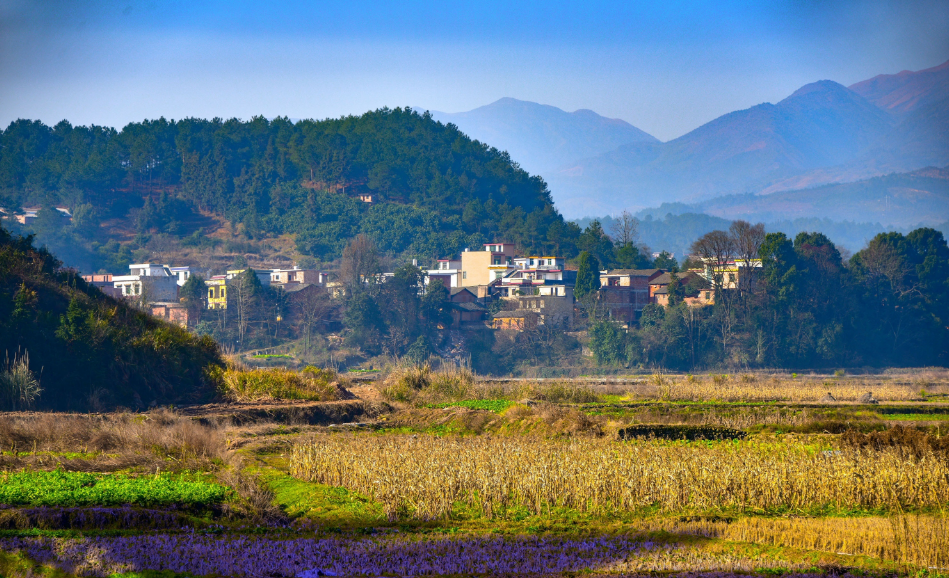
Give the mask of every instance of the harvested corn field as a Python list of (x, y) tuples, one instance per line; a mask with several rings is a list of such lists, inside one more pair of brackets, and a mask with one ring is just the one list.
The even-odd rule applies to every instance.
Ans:
[(896, 447), (882, 450), (826, 449), (794, 441), (712, 442), (689, 444), (649, 441), (619, 442), (600, 439), (565, 440), (506, 437), (449, 438), (430, 435), (319, 435), (294, 446), (290, 458), (290, 472), (301, 479), (363, 492), (382, 503), (391, 519), (403, 515), (423, 519), (450, 518), (456, 501), (480, 508), (488, 516), (502, 516), (520, 506), (535, 514), (556, 506), (599, 513), (656, 508), (669, 512), (722, 509), (774, 513), (789, 512), (812, 513), (833, 510), (884, 510), (892, 507), (929, 508), (949, 503), (949, 462), (933, 453), (913, 456)]

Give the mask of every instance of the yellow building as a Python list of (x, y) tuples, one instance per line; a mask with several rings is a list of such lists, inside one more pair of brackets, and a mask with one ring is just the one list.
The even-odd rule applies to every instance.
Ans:
[(509, 272), (514, 271), (514, 245), (509, 243), (487, 243), (483, 251), (466, 251), (461, 254), (461, 273), (460, 286), (465, 287), (487, 285), (494, 281), (502, 278)]
[(227, 309), (227, 276), (219, 275), (210, 278), (206, 282), (208, 289), (208, 309)]

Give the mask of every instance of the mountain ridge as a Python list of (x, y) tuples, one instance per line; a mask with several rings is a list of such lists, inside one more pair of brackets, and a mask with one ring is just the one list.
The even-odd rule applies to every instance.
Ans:
[[(558, 210), (571, 219), (593, 213), (606, 214), (629, 208), (634, 210), (667, 202), (696, 202), (724, 195), (745, 194), (767, 194), (859, 180), (949, 163), (949, 61), (923, 70), (878, 75), (847, 87), (832, 80), (821, 80), (804, 85), (776, 103), (765, 103), (726, 113), (667, 143), (630, 132), (636, 128), (619, 119), (607, 119), (586, 108), (569, 113), (556, 108), (506, 97), (471, 111), (451, 114), (433, 113), (436, 120), (453, 123), (472, 137), (509, 152), (513, 160), (531, 172), (540, 174), (549, 185)], [(547, 132), (525, 129), (533, 120), (522, 118), (500, 120), (484, 113), (500, 108), (553, 112), (574, 120), (585, 117), (595, 119), (600, 133), (610, 127), (624, 127), (626, 142), (590, 137), (551, 123), (543, 127)], [(571, 148), (564, 143), (571, 140), (586, 141), (586, 145)]]
[(519, 165), (533, 173), (541, 173), (553, 170), (576, 159), (595, 155), (631, 142), (660, 142), (656, 138), (621, 119), (604, 117), (589, 109), (584, 109), (568, 112), (554, 106), (505, 97), (467, 112), (451, 113), (428, 111), (436, 121), (454, 124), (471, 138), (508, 152)]

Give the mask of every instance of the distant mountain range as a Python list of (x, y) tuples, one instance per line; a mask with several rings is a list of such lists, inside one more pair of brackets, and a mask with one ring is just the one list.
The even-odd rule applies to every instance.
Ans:
[(570, 113), (555, 107), (509, 98), (503, 98), (493, 103), (467, 112), (455, 113), (430, 111), (434, 119), (444, 123), (453, 123), (470, 137), (510, 153), (513, 159), (529, 172), (544, 175), (554, 172), (578, 159), (596, 156), (628, 143), (660, 143), (658, 139), (622, 120), (603, 117), (590, 110), (583, 109)]
[[(883, 175), (949, 165), (949, 62), (926, 70), (882, 75), (845, 87), (828, 79), (806, 85), (776, 104), (765, 103), (722, 116), (674, 140), (663, 143), (623, 121), (605, 118), (586, 110), (569, 113), (552, 107), (507, 98), (463, 114), (432, 113), (437, 120), (453, 123), (474, 138), (508, 151), (523, 167), (546, 178), (559, 211), (569, 218), (614, 213), (624, 209), (637, 210), (666, 202), (707, 203), (720, 196), (771, 195), (785, 190), (783, 205), (813, 187), (864, 180)], [(925, 212), (942, 205), (913, 201), (895, 218), (900, 222), (931, 220)], [(891, 222), (865, 203), (851, 206), (850, 220)], [(769, 212), (782, 205), (776, 199), (741, 206), (770, 207), (748, 213)], [(803, 201), (795, 206), (805, 213), (827, 205)], [(836, 194), (857, 189), (825, 189), (822, 194)], [(709, 207), (731, 204), (724, 200)], [(816, 212), (802, 216), (826, 216)]]
[(914, 227), (920, 224), (941, 229), (949, 220), (949, 166), (940, 169), (932, 167), (911, 172), (893, 174), (847, 183), (829, 184), (811, 188), (777, 192), (765, 195), (739, 195), (719, 197), (694, 205), (694, 211), (725, 218), (769, 222), (815, 216), (840, 221), (859, 221), (877, 223), (893, 227)]

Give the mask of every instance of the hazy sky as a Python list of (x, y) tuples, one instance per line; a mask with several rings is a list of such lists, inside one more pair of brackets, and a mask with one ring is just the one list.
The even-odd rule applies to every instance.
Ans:
[(158, 1), (114, 1), (0, 0), (0, 127), (18, 118), (116, 126), (148, 118), (286, 116), (293, 118), (321, 118), (358, 113), (384, 106), (416, 106), (448, 112), (466, 111), (506, 96), (549, 104), (568, 110), (584, 108), (625, 120), (665, 141), (680, 135), (724, 113), (768, 101), (777, 102), (805, 83), (828, 78), (846, 85), (879, 74), (932, 67), (949, 59), (949, 1), (910, 2), (786, 0), (737, 2), (479, 1), (326, 2)]

